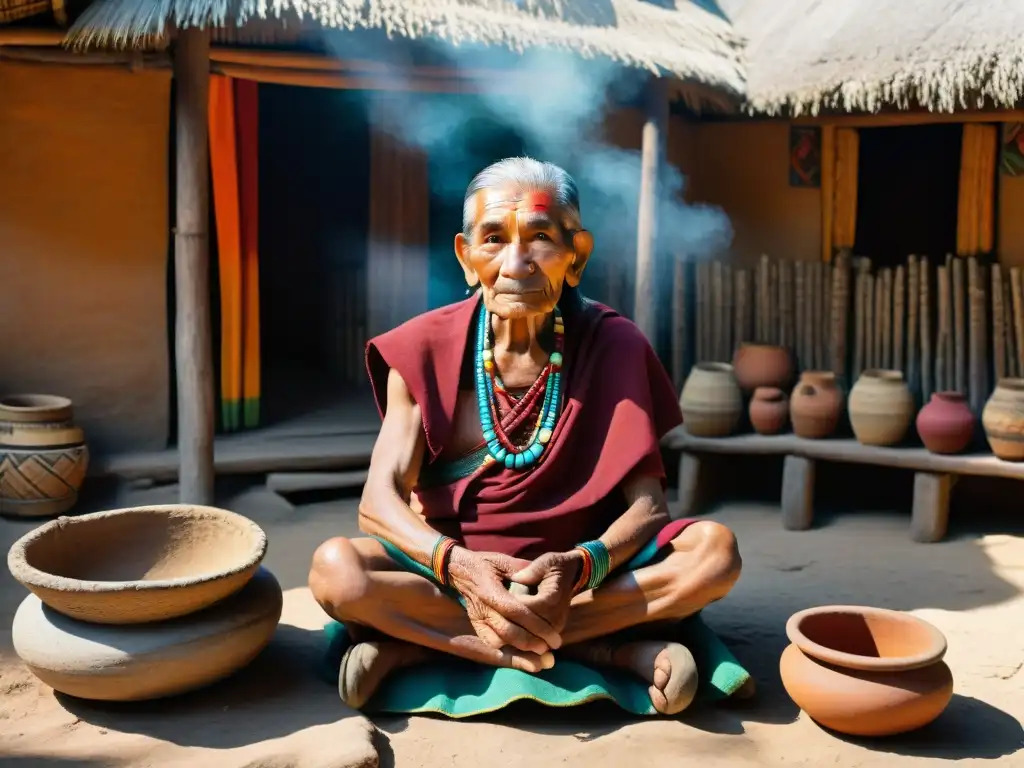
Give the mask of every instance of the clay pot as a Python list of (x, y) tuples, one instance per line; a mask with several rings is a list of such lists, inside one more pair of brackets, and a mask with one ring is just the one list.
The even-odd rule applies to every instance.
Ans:
[(694, 366), (683, 387), (680, 398), (680, 407), (684, 420), (684, 427), (689, 434), (699, 437), (722, 437), (730, 435), (736, 431), (743, 412), (742, 396), (731, 365), (720, 363), (699, 363)]
[(73, 424), (72, 403), (66, 398), (47, 395), (16, 395), (0, 398), (0, 514), (19, 517), (40, 517), (61, 514), (74, 506), (88, 467), (89, 455), (82, 430)]
[(985, 406), (982, 413), (982, 423), (989, 443), (993, 452), (998, 458), (1009, 461), (1024, 461), (1024, 379), (1016, 378), (1005, 378), (1000, 380)]
[(913, 398), (901, 372), (896, 370), (869, 369), (863, 372), (851, 390), (848, 409), (852, 428), (856, 439), (864, 445), (890, 446), (904, 440), (914, 417), (915, 407)]
[(51, 521), (20, 538), (9, 551), (8, 565), (12, 575), (52, 609), (78, 620), (104, 624), (135, 624), (169, 619), (201, 610), (235, 593), (250, 580), (265, 555), (268, 539), (261, 528), (243, 516), (218, 508), (174, 504), (113, 510)]
[(966, 398), (958, 392), (937, 392), (932, 395), (930, 402), (923, 407), (917, 416), (916, 427), (924, 445), (930, 452), (938, 454), (955, 454), (964, 450), (970, 443), (973, 438), (976, 420), (966, 402)]
[(831, 436), (835, 431), (842, 411), (844, 399), (843, 394), (837, 385), (834, 373), (825, 371), (806, 371), (801, 376), (790, 398), (790, 415), (794, 433), (800, 437), (812, 439), (822, 439)]
[(792, 644), (785, 649), (780, 662), (781, 677), (787, 693), (800, 708), (821, 725), (846, 734), (858, 736), (883, 736), (907, 732), (928, 724), (943, 712), (953, 696), (952, 674), (942, 659), (946, 650), (946, 639), (934, 626), (908, 614), (890, 610), (853, 606), (827, 606), (801, 611), (790, 618), (785, 629)]
[(237, 671), (252, 661), (273, 637), (282, 611), (282, 588), (271, 573), (262, 568), (237, 594), (203, 611), (169, 621), (116, 627), (77, 621), (47, 608), (35, 595), (28, 595), (16, 612), (11, 630), (14, 650), (38, 679), (60, 692), (85, 699), (113, 701), (133, 701), (164, 697), (199, 688)]
[(787, 390), (792, 383), (793, 373), (793, 362), (790, 352), (786, 347), (748, 343), (742, 343), (735, 351), (733, 365), (738, 384), (743, 392), (751, 392), (760, 387), (771, 387)]
[(749, 415), (754, 430), (760, 434), (767, 435), (779, 434), (786, 427), (789, 417), (789, 405), (788, 398), (782, 390), (774, 387), (758, 387), (754, 392), (749, 409)]

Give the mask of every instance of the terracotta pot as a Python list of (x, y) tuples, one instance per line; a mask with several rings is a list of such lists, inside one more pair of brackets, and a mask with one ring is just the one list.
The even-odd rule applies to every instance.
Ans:
[(262, 569), (236, 594), (200, 612), (168, 621), (141, 625), (111, 626), (77, 621), (47, 608), (35, 595), (28, 595), (16, 612), (12, 628), (12, 640), (15, 651), (34, 675), (57, 691), (80, 698), (110, 701), (137, 701), (173, 695), (205, 686), (248, 665), (271, 640), (280, 618), (283, 603), (281, 586), (270, 572)]
[(869, 369), (863, 372), (851, 390), (848, 409), (853, 432), (858, 441), (865, 445), (890, 446), (904, 440), (914, 417), (915, 407), (913, 398), (901, 372), (896, 370)]
[(730, 435), (736, 431), (743, 412), (742, 396), (731, 365), (720, 363), (700, 363), (694, 366), (684, 385), (680, 398), (680, 407), (683, 414), (685, 430), (690, 434), (699, 437), (722, 437)]
[(73, 424), (72, 403), (67, 398), (45, 395), (16, 395), (0, 398), (0, 514), (19, 517), (38, 517), (62, 514), (74, 506), (88, 467), (89, 455), (82, 430)]
[(938, 454), (955, 454), (964, 450), (970, 443), (973, 437), (976, 421), (963, 395), (957, 392), (937, 392), (932, 395), (930, 402), (923, 407), (919, 413), (916, 422), (917, 431), (925, 446), (930, 452)]
[(788, 398), (782, 390), (774, 387), (758, 387), (754, 392), (749, 409), (749, 415), (754, 430), (760, 434), (769, 435), (778, 434), (786, 427), (789, 417), (789, 405)]
[(1000, 380), (985, 406), (982, 413), (982, 423), (989, 443), (993, 452), (998, 458), (1009, 461), (1024, 461), (1024, 379), (1016, 378), (1005, 378)]
[(228, 597), (246, 584), (258, 568), (267, 550), (267, 537), (259, 526), (239, 514), (211, 507), (173, 504), (115, 510), (50, 521), (19, 539), (10, 550), (7, 563), (13, 576), (52, 609), (78, 620), (103, 624), (132, 624), (164, 620), (193, 613)]
[(825, 371), (807, 371), (802, 374), (792, 394), (790, 401), (790, 415), (794, 433), (803, 438), (820, 439), (831, 436), (835, 431), (843, 407), (844, 395), (837, 385), (834, 373)]
[(827, 606), (801, 611), (790, 618), (785, 629), (792, 644), (783, 652), (779, 667), (785, 689), (794, 702), (819, 724), (842, 733), (858, 736), (882, 736), (908, 732), (934, 721), (948, 705), (954, 692), (951, 672), (942, 659), (946, 650), (946, 639), (934, 626), (908, 614), (881, 609), (855, 606)]
[(746, 343), (742, 343), (735, 351), (733, 362), (736, 378), (741, 389), (745, 392), (751, 392), (760, 387), (771, 387), (787, 390), (792, 383), (793, 373), (793, 362), (789, 349), (780, 346)]

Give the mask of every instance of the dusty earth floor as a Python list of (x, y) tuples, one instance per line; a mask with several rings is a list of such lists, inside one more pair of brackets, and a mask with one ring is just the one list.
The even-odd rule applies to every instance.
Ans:
[[(907, 509), (821, 515), (815, 530), (795, 534), (782, 530), (777, 506), (748, 502), (723, 504), (709, 513), (738, 532), (744, 558), (744, 575), (731, 597), (707, 610), (707, 618), (753, 672), (760, 686), (758, 699), (746, 708), (691, 711), (678, 720), (636, 720), (603, 703), (561, 712), (525, 704), (481, 720), (454, 722), (428, 717), (386, 717), (369, 722), (341, 706), (334, 689), (314, 678), (310, 670), (320, 648), (317, 631), (325, 619), (305, 588), (308, 559), (316, 544), (331, 535), (356, 533), (355, 502), (347, 498), (292, 505), (257, 486), (223, 488), (220, 504), (250, 516), (267, 529), (271, 546), (266, 562), (285, 588), (285, 608), (279, 632), (268, 650), (247, 670), (209, 689), (167, 702), (128, 706), (94, 705), (54, 695), (23, 668), (11, 650), (10, 620), (25, 592), (4, 570), (0, 580), (0, 767), (46, 768), (62, 766), (180, 766), (184, 768), (336, 768), (377, 765), (407, 768), (453, 766), (578, 766), (616, 768), (696, 758), (705, 766), (831, 766), (861, 768), (936, 765), (952, 760), (1024, 768), (1024, 517), (996, 520), (958, 513), (949, 540), (929, 546), (909, 542)], [(935, 623), (947, 636), (957, 695), (938, 722), (910, 737), (871, 742), (842, 739), (826, 732), (798, 712), (782, 690), (777, 667), (787, 617), (796, 610), (821, 603), (866, 603), (910, 611)], [(82, 501), (78, 511), (177, 500), (175, 487), (110, 491)], [(0, 520), (2, 551), (34, 524)]]

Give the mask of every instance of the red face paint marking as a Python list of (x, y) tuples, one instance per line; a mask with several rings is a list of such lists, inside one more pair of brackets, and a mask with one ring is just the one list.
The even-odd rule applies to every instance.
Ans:
[(527, 193), (521, 202), (517, 207), (522, 210), (540, 212), (546, 212), (551, 206), (551, 196), (548, 192), (538, 191)]

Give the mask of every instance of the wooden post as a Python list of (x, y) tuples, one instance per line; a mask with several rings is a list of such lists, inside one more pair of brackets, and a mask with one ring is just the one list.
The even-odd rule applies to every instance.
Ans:
[(646, 117), (642, 134), (640, 194), (639, 193), (634, 316), (634, 320), (652, 344), (657, 344), (659, 290), (658, 292), (659, 259), (657, 218), (660, 193), (658, 176), (666, 159), (666, 146), (669, 111), (669, 105), (666, 79), (655, 77), (648, 83), (645, 96), (645, 109)]
[(209, 200), (208, 109), (210, 36), (208, 30), (190, 28), (180, 31), (174, 50), (174, 72), (176, 92), (176, 214), (174, 267), (176, 295), (175, 322), (180, 502), (190, 504), (212, 504), (214, 499), (214, 372), (212, 356), (208, 232)]

